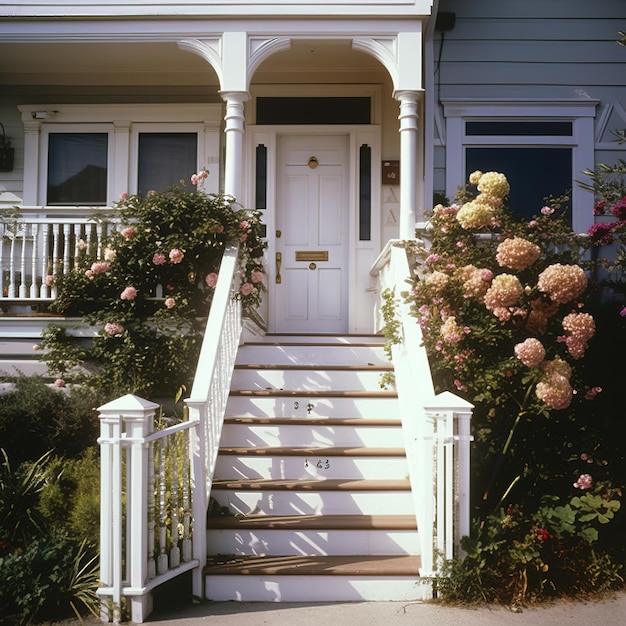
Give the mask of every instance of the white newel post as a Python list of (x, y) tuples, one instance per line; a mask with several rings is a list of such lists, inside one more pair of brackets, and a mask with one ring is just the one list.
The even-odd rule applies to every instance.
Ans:
[[(152, 433), (155, 412), (159, 405), (133, 395), (129, 394), (99, 407), (101, 425), (101, 576), (103, 585), (111, 589), (113, 623), (119, 623), (121, 616), (122, 586), (125, 580), (131, 591), (130, 605), (132, 621), (142, 623), (152, 608), (152, 592), (143, 590), (148, 578), (148, 494), (149, 448), (145, 438)], [(123, 485), (126, 491), (126, 526), (123, 525)], [(127, 446), (125, 476), (123, 474), (123, 462), (122, 445)], [(108, 613), (105, 598), (101, 614), (104, 622), (105, 612), (108, 622)], [(126, 568), (123, 565), (124, 532)]]
[(435, 543), (438, 553), (447, 560), (452, 559), (455, 553), (459, 553), (459, 545), (461, 536), (469, 534), (470, 515), (469, 500), (470, 470), (470, 443), (473, 438), (470, 434), (470, 424), (473, 405), (452, 393), (447, 391), (436, 396), (432, 402), (424, 406), (427, 415), (431, 416), (434, 423), (433, 451), (435, 470)]

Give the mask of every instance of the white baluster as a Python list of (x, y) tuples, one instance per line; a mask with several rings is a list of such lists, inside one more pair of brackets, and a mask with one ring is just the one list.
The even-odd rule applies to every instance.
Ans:
[(16, 235), (14, 232), (11, 241), (10, 255), (9, 270), (9, 279), (8, 298), (15, 298), (16, 293), (15, 276), (15, 255)]
[(148, 483), (147, 487), (148, 509), (148, 530), (147, 541), (148, 551), (147, 576), (148, 580), (155, 578), (156, 574), (155, 545), (155, 521), (156, 517), (155, 486), (155, 456), (154, 452), (155, 446), (155, 442), (149, 443), (148, 470), (147, 477)]
[[(37, 284), (37, 261), (39, 237), (40, 224), (31, 224), (32, 243), (31, 264), (31, 274), (30, 297), (31, 298), (36, 300), (38, 291)], [(45, 275), (41, 275), (41, 282), (45, 283)]]
[(160, 452), (159, 490), (159, 554), (157, 560), (157, 574), (165, 574), (168, 570), (168, 558), (166, 552), (166, 522), (167, 518), (166, 505), (166, 466), (165, 461), (167, 450), (167, 444), (165, 440), (162, 440), (159, 453)]
[(171, 476), (171, 504), (170, 525), (172, 546), (170, 550), (170, 568), (177, 568), (180, 564), (180, 549), (178, 545), (178, 516), (179, 500), (178, 471), (178, 454), (177, 445), (180, 438), (178, 433), (171, 438), (170, 454), (172, 467)]
[(72, 224), (68, 223), (63, 225), (63, 273), (65, 274), (69, 273), (70, 269), (70, 254), (71, 248), (70, 246), (71, 242)]
[[(56, 277), (56, 272), (54, 266), (49, 267), (48, 262), (49, 259), (48, 254), (48, 246), (50, 225), (46, 223), (43, 225), (42, 232), (42, 237), (41, 252), (42, 256), (41, 261), (41, 273), (43, 277), (51, 274)], [(50, 293), (49, 287), (43, 279), (40, 289), (40, 298), (47, 298)]]
[(191, 560), (192, 556), (192, 542), (190, 536), (190, 527), (191, 517), (189, 491), (190, 487), (189, 472), (189, 438), (185, 433), (183, 441), (183, 446), (182, 473), (183, 471), (182, 482), (183, 493), (182, 495), (183, 517), (183, 535), (181, 544), (182, 558), (183, 563)]
[(21, 228), (21, 238), (20, 267), (19, 297), (23, 299), (27, 297), (26, 274), (26, 243), (27, 239), (26, 235), (27, 231), (27, 224), (22, 223)]

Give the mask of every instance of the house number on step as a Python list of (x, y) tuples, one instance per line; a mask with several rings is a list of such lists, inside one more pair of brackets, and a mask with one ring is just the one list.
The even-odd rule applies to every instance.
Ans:
[[(315, 463), (315, 467), (319, 469), (329, 469), (330, 465), (329, 460), (324, 460), (320, 459)], [(308, 459), (306, 459), (304, 465), (305, 467), (309, 467), (310, 463), (309, 463)]]

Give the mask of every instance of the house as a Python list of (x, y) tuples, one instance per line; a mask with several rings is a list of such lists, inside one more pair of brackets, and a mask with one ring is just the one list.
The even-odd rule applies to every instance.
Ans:
[[(452, 197), (474, 169), (505, 171), (513, 187), (512, 207), (525, 215), (539, 211), (546, 195), (572, 191), (572, 225), (581, 233), (593, 223), (593, 196), (575, 184), (583, 170), (624, 155), (612, 132), (626, 127), (626, 51), (615, 42), (626, 21), (626, 6), (621, 0), (571, 1), (565, 11), (555, 3), (475, 0), (344, 0), (335, 3), (240, 0), (125, 2), (22, 0), (16, 3), (0, 2), (0, 121), (14, 158), (0, 159), (0, 208), (19, 206), (28, 227), (3, 233), (1, 253), (0, 328), (3, 366), (38, 371), (29, 348), (47, 320), (35, 316), (53, 296), (43, 277), (68, 263), (62, 242), (93, 228), (89, 216), (112, 205), (122, 194), (163, 188), (206, 166), (210, 172), (205, 189), (232, 195), (244, 206), (263, 210), (267, 233), (267, 293), (255, 332), (280, 337), (299, 335), (366, 336), (376, 332), (381, 254), (389, 241), (412, 238), (433, 202)], [(51, 224), (60, 242), (56, 258), (41, 258), (43, 224)]]

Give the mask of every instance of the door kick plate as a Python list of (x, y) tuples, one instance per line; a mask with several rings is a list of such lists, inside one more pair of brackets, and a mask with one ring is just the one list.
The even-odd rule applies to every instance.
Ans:
[(295, 261), (328, 261), (328, 251), (295, 251)]

